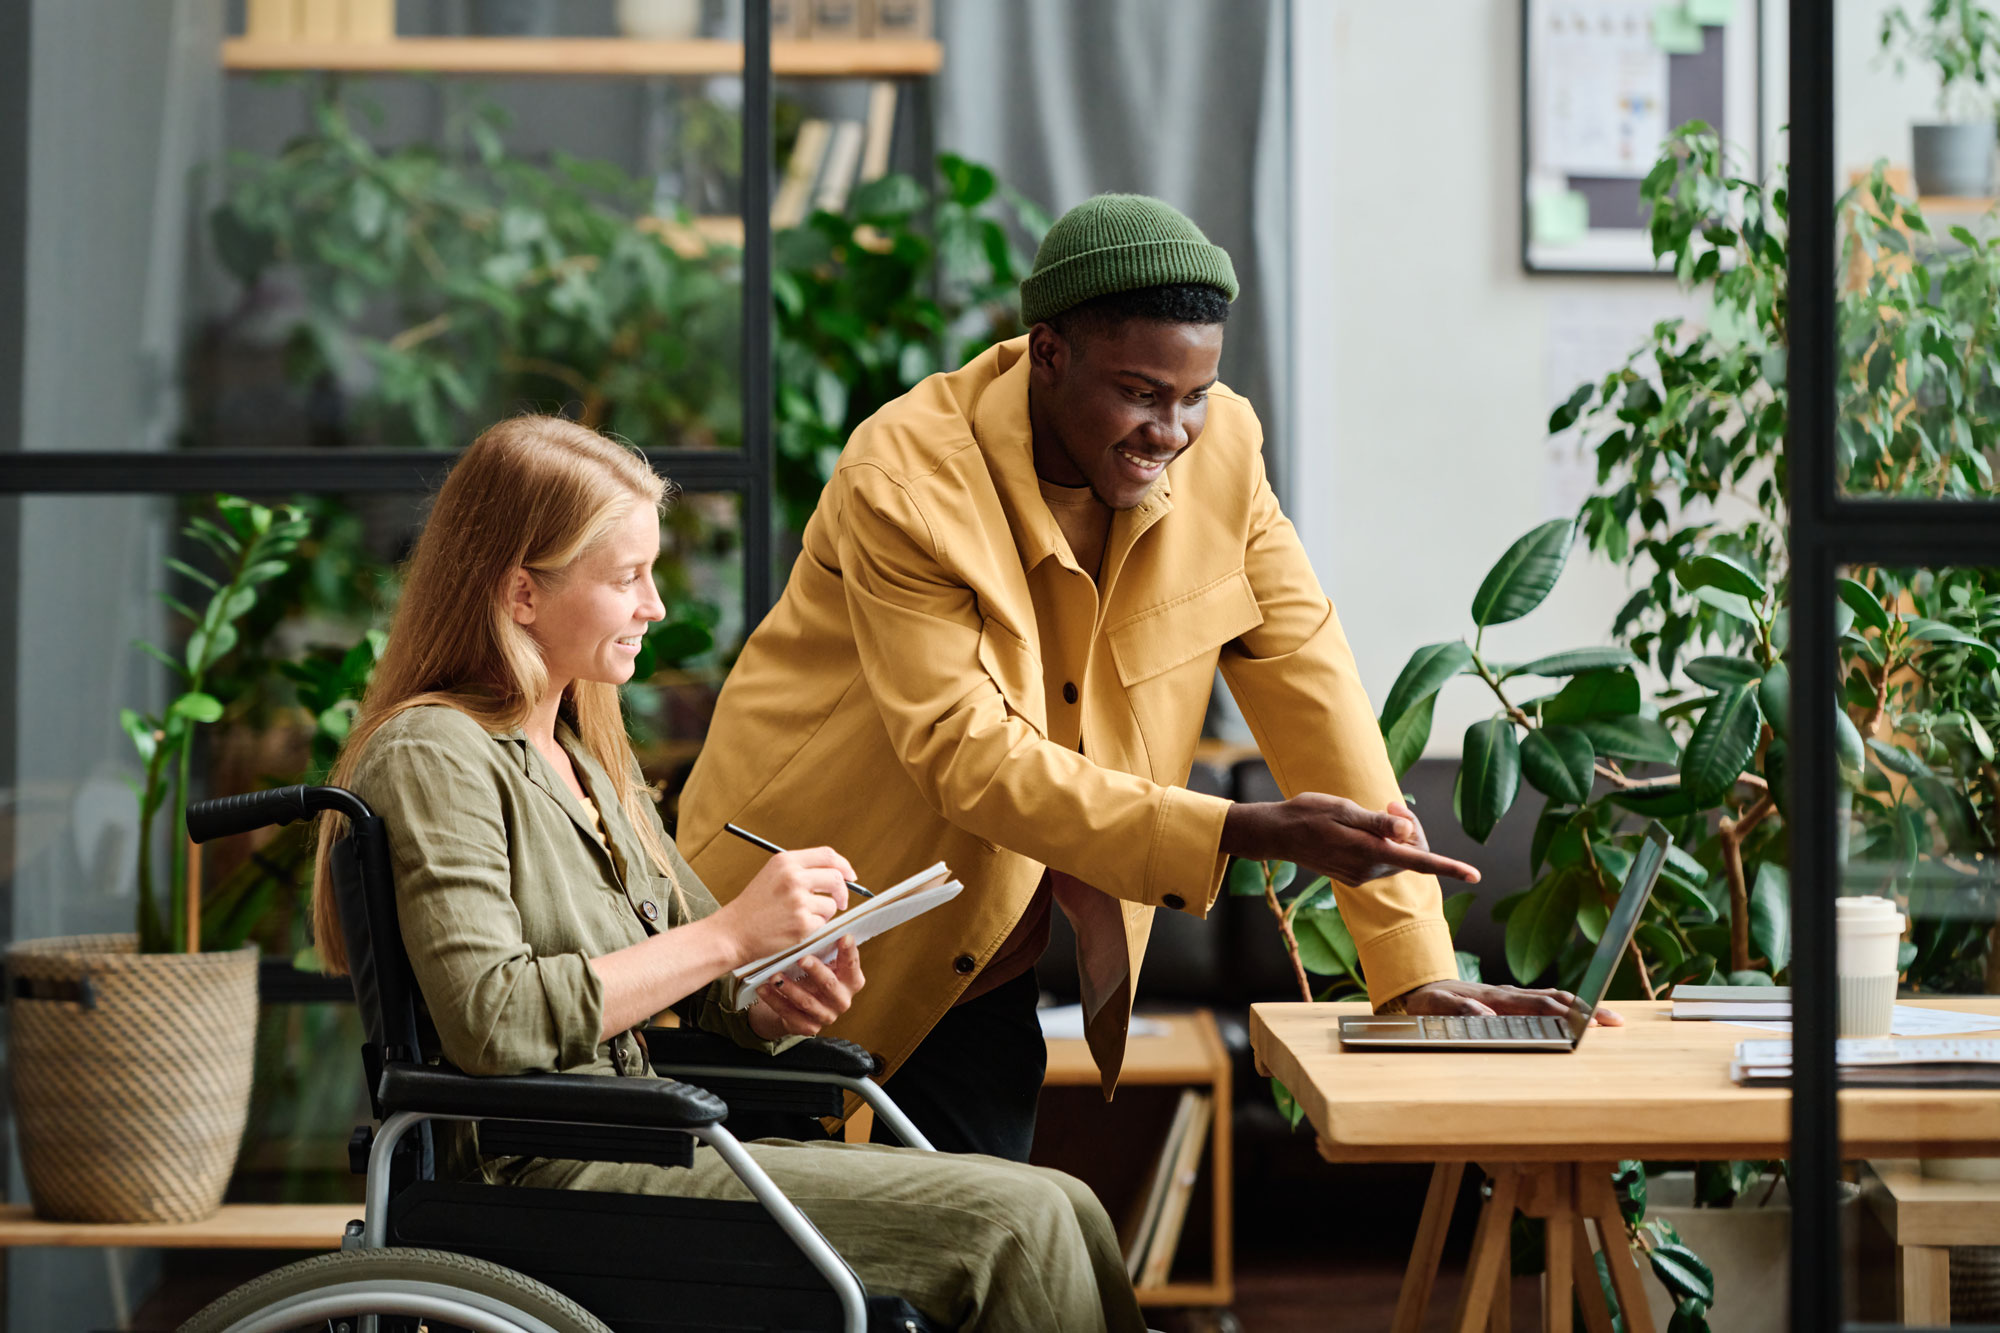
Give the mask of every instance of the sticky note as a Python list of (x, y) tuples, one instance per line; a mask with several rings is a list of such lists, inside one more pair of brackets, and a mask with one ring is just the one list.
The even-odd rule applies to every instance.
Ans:
[(1531, 204), (1531, 235), (1535, 242), (1555, 245), (1570, 244), (1583, 239), (1588, 229), (1588, 200), (1582, 193), (1574, 190), (1550, 190), (1534, 194)]
[(1669, 54), (1691, 54), (1700, 52), (1704, 45), (1704, 38), (1699, 24), (1690, 17), (1687, 6), (1677, 1), (1673, 3), (1663, 3), (1656, 6), (1654, 11), (1653, 30), (1654, 43), (1661, 50)]
[(1736, 0), (1686, 0), (1685, 8), (1689, 19), (1700, 25), (1726, 25), (1734, 20), (1736, 9)]

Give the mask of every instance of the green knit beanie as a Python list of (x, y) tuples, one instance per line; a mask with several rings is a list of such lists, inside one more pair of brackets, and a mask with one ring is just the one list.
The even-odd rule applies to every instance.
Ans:
[(1118, 292), (1171, 284), (1205, 284), (1219, 289), (1232, 302), (1240, 290), (1227, 252), (1211, 243), (1193, 222), (1169, 204), (1144, 195), (1102, 193), (1071, 209), (1053, 224), (1040, 244), (1031, 273), (1021, 284), (1022, 321), (1032, 327), (1092, 298)]

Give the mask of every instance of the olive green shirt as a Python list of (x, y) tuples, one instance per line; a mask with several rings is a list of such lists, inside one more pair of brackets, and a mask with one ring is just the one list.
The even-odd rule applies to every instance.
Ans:
[[(616, 786), (564, 722), (556, 734), (602, 818), (604, 834), (523, 732), (489, 733), (471, 716), (446, 705), (412, 707), (390, 719), (368, 740), (349, 785), (386, 823), (404, 945), (444, 1059), (469, 1074), (492, 1075), (535, 1071), (650, 1076), (641, 1038), (631, 1031), (602, 1042), (604, 991), (590, 960), (717, 910), (716, 901), (658, 826), (685, 901), (684, 912), (667, 877), (658, 874), (618, 799)], [(684, 1018), (753, 1048), (778, 1049), (754, 1036), (745, 1016), (728, 1008), (728, 976), (674, 1007)]]

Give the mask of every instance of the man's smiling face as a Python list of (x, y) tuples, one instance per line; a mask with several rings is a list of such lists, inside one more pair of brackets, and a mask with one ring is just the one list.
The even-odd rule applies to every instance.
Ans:
[(1173, 459), (1196, 442), (1205, 423), (1208, 394), (1217, 377), (1224, 325), (1165, 322), (1136, 317), (1114, 324), (1091, 322), (1072, 328), (1068, 337), (1049, 324), (1036, 324), (1028, 340), (1031, 363), (1030, 409), (1038, 475), (1056, 485), (1087, 486), (1114, 511), (1136, 508)]

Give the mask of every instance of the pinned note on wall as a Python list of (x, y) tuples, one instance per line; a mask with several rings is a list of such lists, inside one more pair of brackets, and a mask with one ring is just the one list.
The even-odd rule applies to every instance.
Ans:
[(1702, 52), (1704, 41), (1700, 24), (1691, 16), (1688, 5), (1681, 0), (1656, 5), (1653, 18), (1653, 40), (1658, 49), (1669, 54), (1692, 54)]
[(1734, 20), (1736, 9), (1736, 0), (1685, 0), (1688, 17), (1695, 23), (1706, 26), (1727, 25)]
[(1538, 192), (1532, 197), (1530, 225), (1533, 241), (1545, 244), (1570, 244), (1582, 239), (1589, 229), (1589, 213), (1587, 197), (1579, 191), (1567, 189), (1552, 189)]

